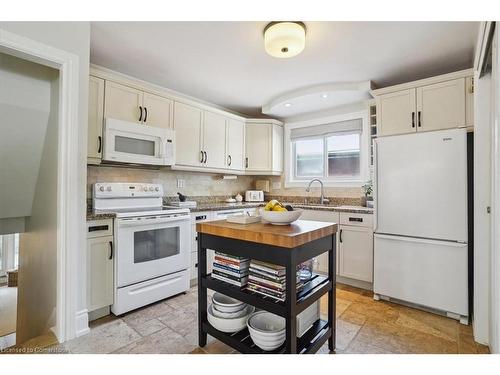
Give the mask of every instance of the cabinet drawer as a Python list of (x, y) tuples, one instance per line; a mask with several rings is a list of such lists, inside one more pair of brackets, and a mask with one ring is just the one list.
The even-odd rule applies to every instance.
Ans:
[(340, 224), (345, 225), (358, 226), (367, 227), (371, 228), (373, 225), (373, 215), (371, 214), (350, 213), (346, 212), (341, 212), (340, 215)]
[(113, 219), (106, 219), (104, 220), (96, 220), (87, 222), (87, 238), (93, 238), (105, 236), (113, 236)]

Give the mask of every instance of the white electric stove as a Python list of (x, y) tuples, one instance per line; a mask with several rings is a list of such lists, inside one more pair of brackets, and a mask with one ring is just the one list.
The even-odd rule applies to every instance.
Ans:
[(93, 188), (93, 205), (95, 213), (115, 213), (114, 227), (115, 256), (114, 261), (114, 302), (110, 310), (116, 315), (120, 315), (126, 312), (185, 291), (189, 290), (190, 220), (190, 211), (186, 208), (163, 206), (163, 189), (161, 184), (131, 183), (96, 183)]

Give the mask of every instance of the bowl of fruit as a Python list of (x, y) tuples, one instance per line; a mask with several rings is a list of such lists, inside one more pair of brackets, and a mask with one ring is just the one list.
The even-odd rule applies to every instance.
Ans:
[(260, 214), (263, 222), (267, 222), (271, 224), (278, 225), (288, 225), (295, 221), (301, 216), (302, 210), (296, 209), (289, 205), (284, 205), (276, 200), (271, 200), (264, 207), (260, 209)]

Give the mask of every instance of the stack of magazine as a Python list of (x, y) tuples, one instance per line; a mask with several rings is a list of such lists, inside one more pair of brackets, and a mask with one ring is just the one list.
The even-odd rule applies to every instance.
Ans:
[[(286, 267), (281, 266), (256, 260), (251, 260), (250, 264), (247, 289), (254, 292), (278, 301), (285, 301), (286, 289)], [(297, 281), (297, 290), (300, 290), (303, 286), (299, 278)]]
[(248, 273), (250, 261), (249, 259), (226, 254), (220, 252), (216, 252), (213, 264), (212, 277), (214, 278), (242, 288), (246, 287), (248, 280)]

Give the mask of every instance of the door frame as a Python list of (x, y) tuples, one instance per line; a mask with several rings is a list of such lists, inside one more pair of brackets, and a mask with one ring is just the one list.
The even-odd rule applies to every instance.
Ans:
[(492, 127), (492, 155), (491, 159), (492, 163), (492, 214), (491, 233), (492, 237), (491, 258), (491, 288), (490, 293), (491, 297), (490, 314), (490, 352), (495, 353), (500, 353), (500, 293), (500, 232), (499, 228), (500, 222), (500, 125), (500, 105), (498, 104), (500, 96), (500, 54), (498, 50), (499, 44), (499, 40), (498, 29), (495, 28), (492, 45), (492, 84), (493, 96), (491, 113)]
[(78, 151), (80, 148), (78, 136), (79, 123), (78, 119), (79, 87), (79, 57), (75, 54), (64, 51), (34, 40), (0, 29), (0, 52), (59, 70), (58, 149), (58, 168), (57, 247), (57, 274), (56, 323), (53, 330), (58, 340), (63, 342), (76, 336), (78, 314), (77, 309), (77, 283), (78, 267), (77, 258), (78, 254), (84, 253), (81, 233), (84, 223), (84, 218), (74, 214), (80, 212), (81, 202), (77, 199), (79, 192), (79, 174), (85, 162)]

